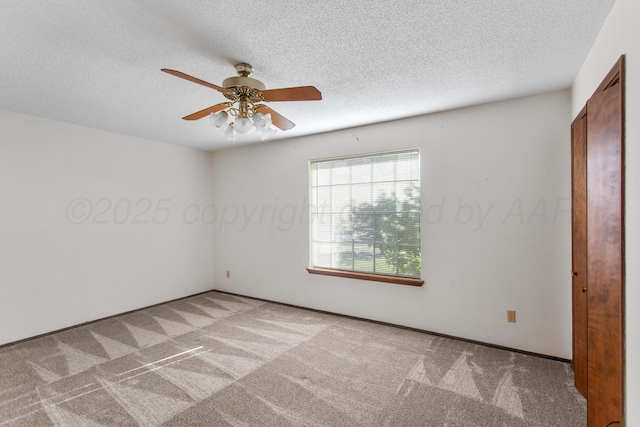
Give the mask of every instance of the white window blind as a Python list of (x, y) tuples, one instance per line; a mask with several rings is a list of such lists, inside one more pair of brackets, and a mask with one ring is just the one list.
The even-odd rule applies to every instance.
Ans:
[(311, 211), (311, 267), (409, 277), (421, 277), (420, 230), (420, 163), (418, 150), (405, 151), (336, 159), (310, 161), (310, 195), (314, 207)]

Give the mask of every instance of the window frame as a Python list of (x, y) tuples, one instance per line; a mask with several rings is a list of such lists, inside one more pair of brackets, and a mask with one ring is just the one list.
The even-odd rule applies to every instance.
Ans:
[[(421, 153), (419, 148), (413, 148), (409, 149), (379, 152), (323, 158), (309, 160), (308, 165), (309, 180), (308, 182), (309, 196), (312, 201), (309, 217), (309, 265), (307, 269), (308, 273), (313, 274), (380, 282), (421, 287), (424, 283), (421, 277), (414, 277), (386, 273), (355, 271), (356, 270), (333, 268), (313, 265), (314, 257), (314, 250), (313, 246), (315, 241), (313, 221), (318, 214), (317, 209), (318, 207), (314, 205), (313, 194), (314, 189), (313, 184), (314, 180), (312, 176), (314, 172), (313, 165), (318, 163), (342, 160), (372, 158), (372, 157), (406, 153), (417, 153), (419, 165), (421, 164)], [(419, 170), (418, 177), (418, 183), (421, 188), (422, 183), (421, 174)], [(419, 236), (421, 248), (422, 234), (421, 227)], [(422, 268), (420, 268), (420, 276), (422, 275)], [(353, 181), (348, 184), (353, 185)]]

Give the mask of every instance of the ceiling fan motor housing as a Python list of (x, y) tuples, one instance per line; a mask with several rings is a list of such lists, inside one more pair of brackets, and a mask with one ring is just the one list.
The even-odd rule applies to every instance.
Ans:
[(228, 78), (223, 81), (223, 87), (227, 88), (234, 87), (239, 87), (244, 86), (252, 88), (259, 90), (265, 90), (265, 86), (260, 80), (254, 79), (250, 77), (254, 70), (250, 64), (244, 63), (235, 64), (235, 68), (238, 72), (238, 76)]
[(260, 90), (265, 90), (265, 85), (261, 81), (249, 77), (239, 76), (234, 76), (236, 77), (231, 77), (224, 80), (222, 85), (226, 88), (246, 86), (252, 88)]

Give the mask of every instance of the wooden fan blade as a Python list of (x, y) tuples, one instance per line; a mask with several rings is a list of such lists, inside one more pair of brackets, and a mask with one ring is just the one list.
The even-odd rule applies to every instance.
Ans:
[(197, 120), (207, 116), (212, 113), (220, 111), (224, 109), (232, 106), (234, 104), (231, 102), (224, 102), (226, 103), (221, 103), (207, 108), (194, 113), (183, 117), (183, 120)]
[(224, 88), (197, 78), (191, 76), (176, 70), (162, 68), (161, 71), (168, 73), (186, 80), (208, 87), (221, 92), (229, 92), (231, 89)]
[(257, 111), (263, 114), (271, 114), (272, 124), (283, 131), (289, 130), (295, 127), (295, 123), (292, 122), (272, 109), (265, 105), (259, 105), (254, 107)]
[(300, 87), (297, 87), (265, 90), (261, 92), (262, 96), (265, 101), (294, 101), (317, 100), (321, 100), (322, 98), (321, 92), (313, 86), (304, 86)]

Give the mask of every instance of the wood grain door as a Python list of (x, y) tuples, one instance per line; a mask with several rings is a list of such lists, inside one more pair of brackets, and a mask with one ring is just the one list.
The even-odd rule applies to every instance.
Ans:
[(573, 352), (572, 365), (575, 376), (575, 387), (583, 396), (587, 398), (587, 292), (587, 179), (586, 160), (587, 138), (586, 106), (571, 125), (572, 144), (571, 148), (572, 160), (572, 302), (573, 324)]
[(588, 426), (622, 425), (624, 417), (624, 309), (623, 196), (623, 131), (624, 127), (623, 72), (624, 57), (622, 57), (597, 91), (587, 103), (587, 312), (588, 347), (587, 378)]

